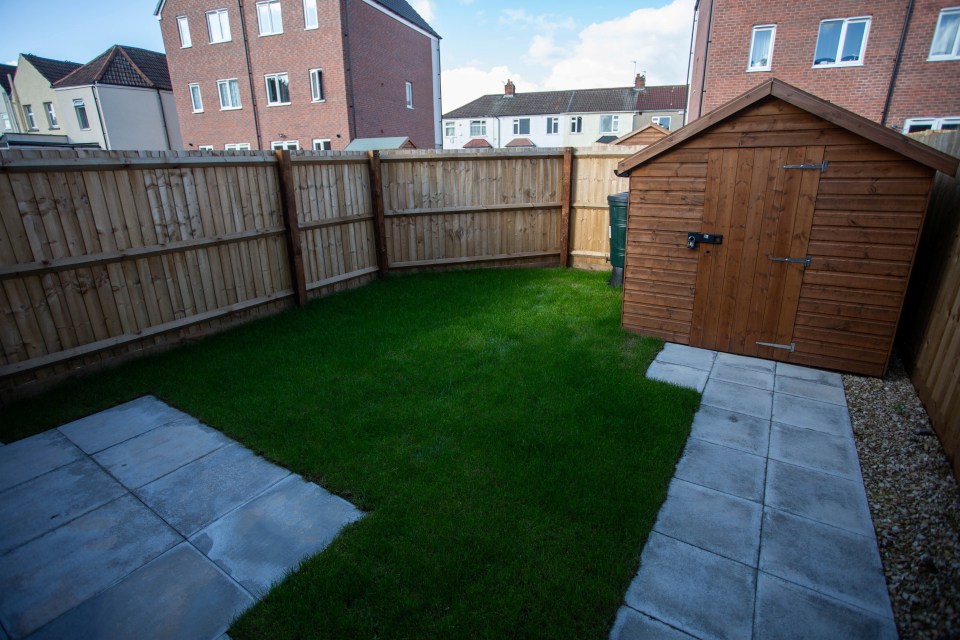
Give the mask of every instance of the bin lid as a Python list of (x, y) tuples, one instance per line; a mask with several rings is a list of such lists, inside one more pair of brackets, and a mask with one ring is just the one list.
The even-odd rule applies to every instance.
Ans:
[(607, 199), (609, 203), (620, 203), (624, 204), (628, 203), (629, 195), (628, 191), (616, 194), (608, 195)]

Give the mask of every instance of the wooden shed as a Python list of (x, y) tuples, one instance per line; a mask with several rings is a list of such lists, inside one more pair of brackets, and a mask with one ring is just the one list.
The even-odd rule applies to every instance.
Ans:
[(750, 91), (618, 164), (618, 174), (630, 176), (630, 189), (622, 323), (629, 330), (703, 348), (861, 374), (883, 376), (888, 363), (936, 170), (954, 175), (958, 160), (775, 79)]

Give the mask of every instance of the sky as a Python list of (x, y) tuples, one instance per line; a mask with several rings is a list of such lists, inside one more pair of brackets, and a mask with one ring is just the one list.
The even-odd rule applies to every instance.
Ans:
[[(443, 111), (449, 111), (485, 94), (502, 93), (505, 81), (512, 78), (518, 93), (545, 90), (632, 86), (634, 73), (646, 73), (648, 85), (684, 84), (688, 63), (694, 0), (636, 0), (632, 2), (595, 0), (408, 0), (440, 35)], [(163, 51), (159, 25), (153, 14), (156, 0), (0, 0), (0, 25), (4, 26), (0, 46), (0, 62), (14, 64), (20, 52), (85, 63), (116, 43)]]

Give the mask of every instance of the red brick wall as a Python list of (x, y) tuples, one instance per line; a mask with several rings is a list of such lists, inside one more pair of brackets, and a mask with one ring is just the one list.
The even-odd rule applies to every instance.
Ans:
[(887, 124), (901, 128), (905, 119), (916, 117), (941, 117), (960, 116), (960, 61), (927, 61), (940, 10), (945, 7), (960, 6), (959, 0), (916, 0), (897, 78)]
[[(432, 149), (435, 145), (435, 119), (432, 65), (433, 40), (359, 0), (349, 0), (350, 62), (352, 67), (357, 137), (409, 136), (418, 149)], [(406, 107), (405, 81), (413, 83), (413, 110)]]

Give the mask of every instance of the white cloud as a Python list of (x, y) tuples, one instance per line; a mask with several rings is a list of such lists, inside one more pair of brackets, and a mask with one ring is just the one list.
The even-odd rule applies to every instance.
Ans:
[(633, 61), (637, 62), (637, 72), (646, 70), (648, 85), (685, 83), (694, 0), (675, 0), (664, 7), (652, 9), (639, 9), (622, 18), (591, 24), (580, 32), (576, 43), (571, 46), (566, 57), (556, 63), (543, 83), (548, 89), (585, 88), (628, 86), (632, 84)]
[(518, 91), (537, 91), (543, 88), (525, 80), (518, 74), (512, 71), (506, 66), (499, 66), (486, 70), (472, 66), (444, 70), (441, 75), (442, 107), (444, 112), (450, 111), (476, 99), (484, 95), (493, 94), (502, 94), (504, 90), (504, 85), (509, 78), (513, 81)]
[(425, 21), (429, 22), (433, 20), (435, 16), (434, 5), (433, 0), (415, 0), (410, 3), (414, 9)]
[(561, 59), (565, 51), (562, 47), (557, 46), (552, 35), (535, 35), (528, 49), (528, 59), (532, 64), (550, 65)]
[(503, 25), (512, 25), (549, 31), (560, 29), (573, 29), (577, 26), (573, 18), (552, 14), (542, 14), (534, 15), (523, 9), (503, 9), (499, 21)]

